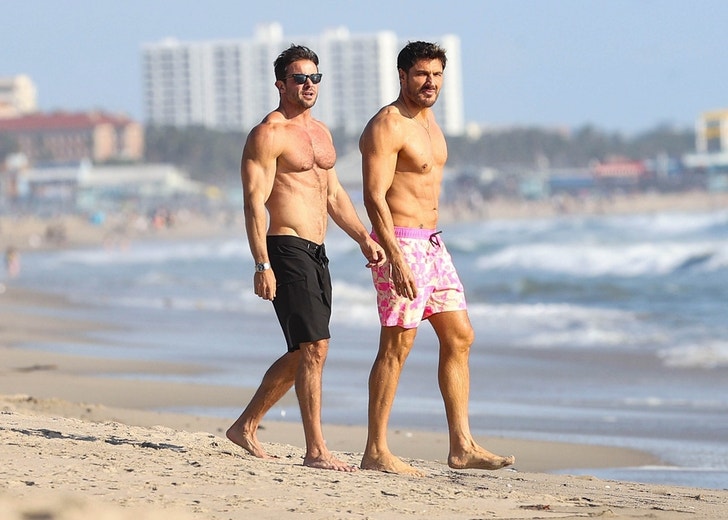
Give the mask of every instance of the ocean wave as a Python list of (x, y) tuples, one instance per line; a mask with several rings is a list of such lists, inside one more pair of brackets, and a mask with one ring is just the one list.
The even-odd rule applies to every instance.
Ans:
[(662, 346), (666, 339), (662, 333), (652, 328), (634, 313), (627, 311), (604, 308), (580, 306), (571, 304), (475, 304), (468, 307), (478, 338), (497, 338), (498, 342), (526, 348), (587, 349), (610, 348), (628, 349), (657, 344)]
[(633, 240), (641, 240), (645, 237), (662, 240), (675, 239), (708, 239), (713, 236), (723, 236), (728, 230), (728, 210), (701, 212), (663, 212), (651, 214), (623, 215), (571, 215), (548, 218), (513, 220), (493, 220), (477, 222), (453, 223), (446, 226), (445, 240), (450, 250), (457, 252), (470, 252), (486, 250), (493, 244), (538, 242), (544, 238), (562, 237), (565, 241), (576, 236), (581, 237), (590, 236), (621, 237)]
[(680, 368), (700, 368), (705, 369), (728, 368), (728, 342), (724, 341), (715, 340), (700, 344), (693, 344), (664, 349), (658, 352), (658, 356), (666, 366)]
[(728, 245), (723, 241), (691, 242), (647, 242), (635, 244), (614, 243), (610, 244), (589, 243), (585, 244), (570, 243), (564, 244), (553, 243), (523, 244), (508, 246), (494, 253), (480, 256), (476, 262), (477, 268), (484, 271), (493, 270), (523, 269), (556, 273), (578, 277), (592, 277), (607, 276), (628, 277), (666, 275), (682, 270), (689, 269), (710, 272), (728, 268)]
[(70, 250), (65, 250), (58, 253), (53, 259), (58, 262), (91, 265), (136, 264), (148, 264), (152, 263), (161, 264), (177, 260), (186, 260), (243, 258), (250, 254), (245, 241), (228, 240), (226, 241), (194, 241), (176, 242), (170, 241), (148, 242), (136, 242), (125, 248), (101, 248)]

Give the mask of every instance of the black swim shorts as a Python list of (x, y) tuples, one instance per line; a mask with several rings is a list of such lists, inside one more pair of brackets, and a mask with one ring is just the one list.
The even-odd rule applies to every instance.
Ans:
[(331, 314), (331, 299), (332, 293), (330, 273), (324, 246), (298, 237), (277, 235), (267, 237), (267, 246), (270, 263), (276, 278), (276, 294), (273, 305), (287, 343), (289, 352), (300, 349), (300, 344), (330, 338), (329, 326)]

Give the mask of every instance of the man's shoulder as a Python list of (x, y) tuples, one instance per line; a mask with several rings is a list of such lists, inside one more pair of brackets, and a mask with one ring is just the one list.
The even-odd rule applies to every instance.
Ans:
[(278, 133), (286, 129), (287, 121), (283, 115), (276, 111), (273, 111), (265, 116), (264, 118), (249, 131), (248, 139), (257, 139), (275, 136)]
[(403, 117), (399, 107), (396, 106), (395, 103), (391, 103), (382, 107), (374, 116), (373, 119), (394, 119)]
[(399, 133), (403, 119), (403, 117), (399, 109), (392, 103), (381, 108), (370, 120), (366, 126), (364, 133), (379, 133), (383, 132), (386, 134), (395, 135)]
[(266, 115), (253, 129), (262, 128), (269, 128), (274, 127), (278, 125), (285, 125), (287, 121), (285, 117), (279, 111), (275, 110)]

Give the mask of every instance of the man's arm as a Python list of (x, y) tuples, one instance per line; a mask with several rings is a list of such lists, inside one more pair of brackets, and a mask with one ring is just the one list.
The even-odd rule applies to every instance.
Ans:
[(378, 240), (382, 246), (392, 267), (391, 275), (396, 291), (399, 295), (414, 299), (417, 293), (414, 277), (409, 266), (406, 262), (394, 234), (394, 224), (391, 210), (387, 201), (387, 194), (394, 181), (398, 155), (403, 146), (401, 129), (398, 120), (384, 111), (370, 121), (361, 136), (359, 145), (362, 156), (363, 190), (364, 205)]
[(348, 194), (340, 183), (334, 168), (328, 170), (327, 187), (327, 205), (328, 213), (336, 224), (358, 243), (362, 252), (368, 261), (367, 267), (372, 267), (383, 264), (386, 259), (383, 249), (377, 242), (372, 239), (360, 219)]
[[(266, 239), (268, 216), (265, 204), (271, 193), (275, 176), (277, 155), (274, 146), (274, 130), (266, 126), (259, 126), (252, 130), (245, 144), (241, 160), (241, 175), (243, 198), (243, 206), (246, 232), (250, 249), (255, 263), (269, 263)], [(276, 285), (275, 276), (271, 268), (261, 272), (254, 272), (254, 288), (255, 294), (265, 299), (273, 300), (275, 296)]]

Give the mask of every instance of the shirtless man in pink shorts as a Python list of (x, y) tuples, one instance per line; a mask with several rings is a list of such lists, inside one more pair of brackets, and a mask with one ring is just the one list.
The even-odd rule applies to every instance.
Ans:
[(469, 350), (475, 336), (469, 319), (462, 285), (437, 229), (438, 203), (447, 151), (446, 142), (431, 109), (439, 95), (446, 63), (445, 50), (435, 44), (411, 41), (399, 54), (397, 65), (400, 83), (400, 94), (397, 100), (381, 109), (369, 122), (360, 139), (362, 158), (365, 206), (373, 227), (372, 235), (384, 249), (388, 262), (372, 269), (381, 324), (379, 351), (370, 373), (369, 387), (368, 437), (360, 468), (420, 476), (424, 473), (392, 454), (387, 444), (387, 425), (403, 365), (412, 348), (419, 323), (424, 319), (428, 319), (440, 341), (439, 383), (445, 406), (449, 432), (448, 466), (458, 469), (471, 468), (493, 470), (512, 465), (515, 460), (513, 456), (503, 457), (489, 452), (476, 443), (470, 431), (468, 413), (469, 389)]

